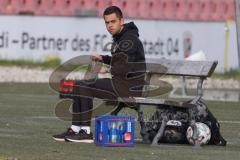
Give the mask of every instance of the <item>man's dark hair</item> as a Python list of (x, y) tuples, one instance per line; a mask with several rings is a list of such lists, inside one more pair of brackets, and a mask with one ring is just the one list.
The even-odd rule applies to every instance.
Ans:
[(120, 8), (116, 6), (111, 6), (107, 8), (106, 8), (103, 14), (103, 16), (113, 14), (111, 13), (115, 13), (118, 18), (123, 18), (123, 16), (122, 12)]

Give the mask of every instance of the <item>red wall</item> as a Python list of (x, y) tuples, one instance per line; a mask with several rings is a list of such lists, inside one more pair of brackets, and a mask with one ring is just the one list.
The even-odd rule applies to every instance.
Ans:
[(234, 19), (234, 0), (0, 0), (0, 14), (14, 15), (17, 14), (28, 14), (42, 16), (75, 16), (81, 14), (89, 14), (93, 16), (102, 16), (102, 13), (107, 6), (112, 5), (117, 5), (123, 10), (125, 17), (130, 18), (150, 19), (167, 20), (202, 21), (224, 21), (228, 19)]

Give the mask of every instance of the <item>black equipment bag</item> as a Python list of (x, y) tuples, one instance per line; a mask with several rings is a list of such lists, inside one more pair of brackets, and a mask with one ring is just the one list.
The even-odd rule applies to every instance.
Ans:
[[(164, 117), (166, 118), (167, 116), (167, 121), (166, 126), (164, 130), (163, 135), (159, 141), (157, 142), (162, 143), (188, 143), (187, 139), (186, 138), (186, 133), (187, 129), (190, 125), (192, 120), (199, 122), (205, 123), (210, 128), (211, 132), (211, 138), (208, 144), (225, 146), (227, 143), (225, 139), (221, 136), (220, 131), (220, 125), (217, 120), (209, 110), (206, 105), (206, 104), (200, 100), (195, 103), (196, 106), (191, 108), (182, 108), (171, 106), (163, 106), (161, 105), (147, 122), (143, 122), (144, 130), (142, 129), (140, 134), (146, 142), (146, 138), (149, 142), (152, 142), (157, 133), (161, 126), (162, 121)], [(187, 102), (185, 103), (190, 103), (191, 101)]]

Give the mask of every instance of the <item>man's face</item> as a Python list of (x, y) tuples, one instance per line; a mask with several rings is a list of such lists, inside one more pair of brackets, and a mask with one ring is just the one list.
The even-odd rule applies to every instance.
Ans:
[(106, 26), (107, 29), (110, 34), (114, 35), (118, 33), (122, 30), (123, 26), (124, 23), (123, 18), (118, 18), (116, 14), (115, 13), (111, 13), (113, 14), (105, 15), (104, 18)]

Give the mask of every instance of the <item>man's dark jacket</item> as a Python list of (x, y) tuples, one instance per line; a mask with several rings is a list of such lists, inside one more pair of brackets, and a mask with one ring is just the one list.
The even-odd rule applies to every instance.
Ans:
[[(145, 58), (143, 45), (139, 39), (138, 29), (134, 23), (130, 22), (131, 23), (124, 24), (124, 26), (121, 32), (113, 36), (113, 42), (111, 50), (112, 57), (107, 55), (102, 56), (103, 60), (103, 63), (107, 64), (111, 66), (111, 73), (113, 77), (113, 81), (116, 87), (122, 90), (126, 90), (132, 87), (133, 86), (139, 85), (140, 86), (144, 84), (144, 74), (146, 70)], [(123, 96), (127, 96), (129, 95), (125, 95)], [(135, 62), (133, 63), (130, 62)]]
[[(140, 40), (139, 39), (138, 29), (134, 23), (130, 22), (131, 23), (124, 24), (124, 27), (121, 32), (113, 36), (113, 42), (112, 46), (111, 51), (112, 56), (104, 55), (103, 58), (103, 62), (106, 64), (111, 65), (112, 69), (111, 72), (113, 76), (118, 75), (122, 73), (127, 70), (130, 71), (134, 72), (134, 70), (132, 70), (124, 64), (124, 60), (127, 56), (128, 62), (141, 62), (145, 63), (145, 58), (143, 46)], [(144, 66), (136, 70), (145, 70)], [(123, 56), (125, 55), (126, 57)]]

